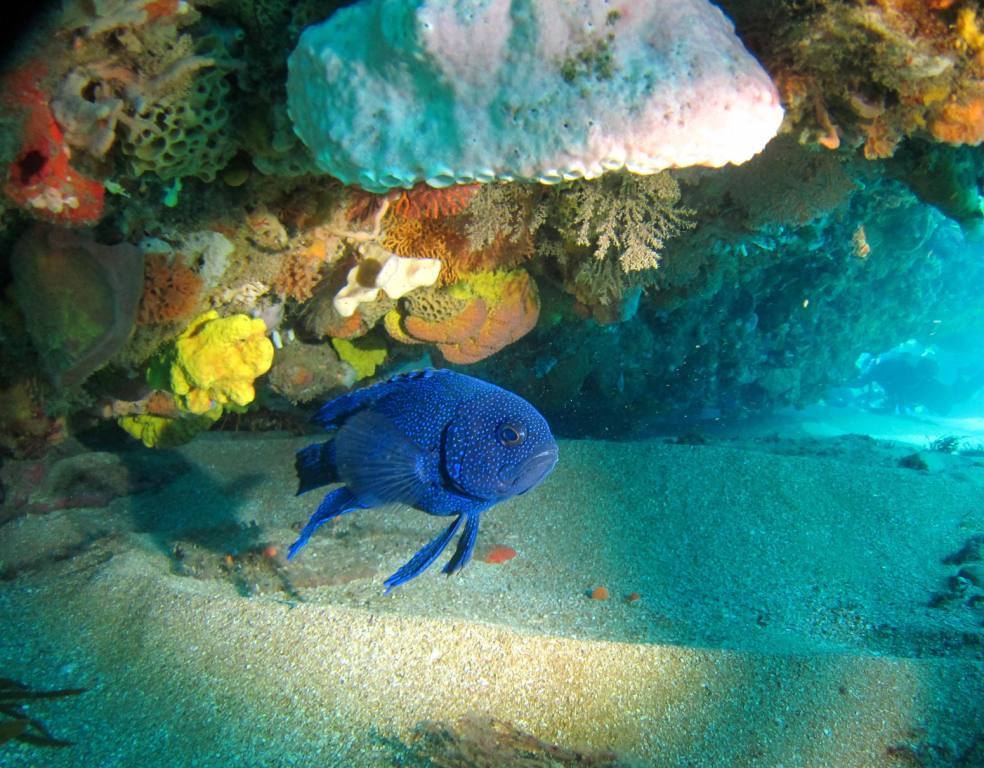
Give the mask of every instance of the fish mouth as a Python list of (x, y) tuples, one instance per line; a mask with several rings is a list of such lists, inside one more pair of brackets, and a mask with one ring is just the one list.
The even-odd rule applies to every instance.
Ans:
[(520, 495), (531, 489), (544, 479), (554, 468), (558, 460), (558, 448), (554, 445), (529, 457), (518, 465), (509, 469), (509, 476), (504, 484), (504, 491), (510, 495)]

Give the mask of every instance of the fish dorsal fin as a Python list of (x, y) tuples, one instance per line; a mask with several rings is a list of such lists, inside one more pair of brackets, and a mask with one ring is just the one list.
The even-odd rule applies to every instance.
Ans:
[(428, 379), (451, 380), (462, 375), (448, 370), (424, 369), (394, 376), (386, 380), (342, 395), (326, 403), (318, 409), (313, 418), (314, 422), (327, 429), (338, 427), (348, 415), (370, 406), (381, 398), (403, 386), (417, 386), (417, 382)]
[(419, 499), (425, 487), (423, 452), (387, 417), (373, 411), (361, 411), (354, 414), (342, 424), (334, 441), (336, 465), (339, 477), (349, 488), (360, 503), (370, 506), (399, 502), (412, 505)]

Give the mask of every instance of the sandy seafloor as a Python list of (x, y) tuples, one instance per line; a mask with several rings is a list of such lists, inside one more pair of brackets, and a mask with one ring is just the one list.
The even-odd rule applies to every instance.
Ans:
[[(175, 452), (65, 458), (45, 466), (6, 462), (8, 520), (0, 529), (0, 675), (40, 688), (85, 687), (79, 697), (29, 705), (28, 712), (75, 746), (45, 749), (12, 742), (0, 747), (1, 766), (380, 766), (411, 765), (866, 766), (984, 766), (984, 597), (984, 589), (955, 579), (961, 567), (984, 571), (984, 563), (944, 563), (984, 533), (984, 458), (924, 452), (925, 471), (897, 466), (913, 448), (868, 437), (844, 435), (780, 422), (753, 435), (711, 434), (708, 443), (561, 441), (561, 464), (541, 487), (484, 515), (475, 562), (453, 579), (436, 568), (386, 596), (381, 583), (447, 522), (407, 509), (353, 514), (322, 530), (290, 565), (282, 555), (320, 496), (293, 497), (293, 451), (312, 440), (280, 435), (209, 434)], [(84, 487), (91, 506), (39, 512), (59, 495)], [(481, 558), (496, 544), (519, 552), (508, 563), (488, 564)], [(596, 586), (606, 586), (609, 600), (589, 599)]]

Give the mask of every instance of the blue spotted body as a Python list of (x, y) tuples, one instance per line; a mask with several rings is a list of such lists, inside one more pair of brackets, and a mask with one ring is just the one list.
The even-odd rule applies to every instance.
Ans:
[(455, 552), (443, 570), (450, 575), (465, 567), (475, 547), (481, 513), (503, 500), (530, 490), (552, 470), (557, 460), (557, 446), (542, 415), (523, 398), (487, 382), (447, 370), (426, 370), (396, 377), (330, 401), (317, 412), (314, 420), (326, 429), (337, 430), (332, 440), (306, 447), (297, 453), (298, 495), (333, 482), (343, 486), (328, 492), (288, 552), (288, 559), (293, 558), (320, 525), (347, 512), (398, 502), (434, 515), (455, 517), (454, 521), (385, 582), (387, 591), (412, 579), (429, 567), (463, 527)]

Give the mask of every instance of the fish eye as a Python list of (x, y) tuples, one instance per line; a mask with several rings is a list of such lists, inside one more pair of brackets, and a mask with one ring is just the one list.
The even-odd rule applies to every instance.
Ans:
[(505, 446), (517, 446), (522, 444), (526, 438), (526, 430), (522, 425), (509, 423), (506, 423), (499, 426), (497, 432), (497, 436), (500, 443)]

